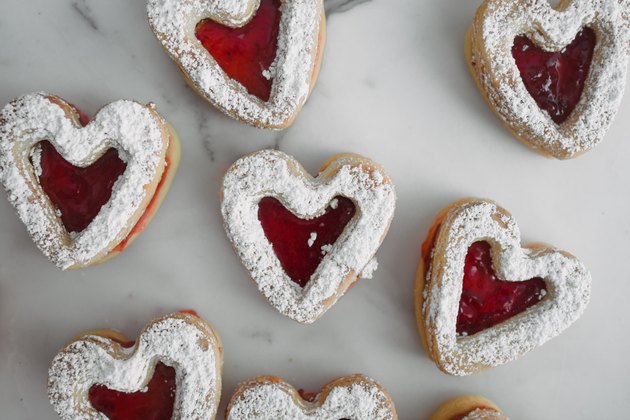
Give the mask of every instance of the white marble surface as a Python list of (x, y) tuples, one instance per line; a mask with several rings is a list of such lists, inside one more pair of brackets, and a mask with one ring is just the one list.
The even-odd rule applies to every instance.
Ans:
[[(528, 150), (503, 129), (477, 92), (463, 60), (463, 34), (480, 0), (412, 0), (330, 1), (326, 55), (318, 86), (294, 126), (285, 132), (267, 132), (243, 126), (223, 116), (190, 91), (148, 28), (143, 0), (1, 0), (0, 5), (0, 103), (22, 94), (43, 89), (62, 96), (93, 114), (104, 104), (122, 97), (154, 102), (180, 133), (183, 144), (182, 164), (171, 193), (151, 225), (136, 243), (122, 255), (101, 266), (69, 273), (58, 271), (37, 250), (6, 200), (0, 199), (0, 393), (2, 419), (54, 419), (46, 397), (46, 368), (59, 347), (81, 331), (99, 327), (119, 328), (133, 338), (145, 322), (162, 313), (193, 307), (217, 328), (225, 344), (223, 405), (239, 381), (261, 374), (281, 375), (299, 388), (316, 389), (336, 376), (360, 371), (377, 379), (391, 391), (402, 419), (425, 419), (445, 399), (461, 393), (480, 393), (494, 400), (516, 419), (608, 419), (626, 417), (630, 411), (630, 385), (628, 296), (630, 292), (627, 263), (630, 252), (629, 193), (630, 133), (630, 101), (627, 97), (604, 143), (585, 156), (569, 162), (550, 161)], [(566, 249), (581, 257), (593, 273), (593, 299), (583, 318), (559, 337), (513, 363), (472, 377), (456, 378), (440, 373), (423, 352), (416, 330), (411, 293), (420, 244), (437, 210), (463, 195), (495, 198), (515, 215), (526, 240), (542, 240)], [(295, 156), (312, 172), (331, 154), (350, 150), (380, 160), (397, 184), (399, 196), (397, 215), (379, 254), (380, 266), (373, 280), (362, 281), (313, 326), (302, 326), (278, 314), (257, 291), (226, 240), (220, 220), (218, 193), (221, 177), (228, 165), (241, 155), (265, 147), (277, 147)]]

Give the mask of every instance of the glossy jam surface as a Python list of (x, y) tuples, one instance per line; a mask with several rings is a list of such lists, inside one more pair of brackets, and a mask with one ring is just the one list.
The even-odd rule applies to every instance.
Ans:
[[(93, 385), (89, 391), (89, 401), (93, 408), (104, 414), (111, 420), (128, 420), (132, 419), (155, 420), (171, 420), (175, 401), (176, 385), (176, 374), (175, 369), (160, 362), (156, 364), (154, 374), (143, 392), (126, 393), (109, 389), (102, 385)], [(124, 347), (132, 347), (134, 342), (120, 343)]]
[(528, 91), (532, 96), (540, 108), (546, 110), (555, 123), (561, 124), (568, 118), (579, 102), (590, 67), (596, 42), (595, 32), (589, 28), (583, 28), (572, 43), (559, 52), (549, 52), (541, 49), (525, 36), (517, 36), (514, 41), (512, 52), (523, 81)]
[(91, 165), (84, 168), (77, 167), (68, 162), (58, 153), (50, 142), (44, 141), (39, 144), (41, 151), (40, 167), (42, 172), (39, 178), (41, 186), (55, 207), (60, 211), (62, 222), (68, 232), (82, 232), (96, 216), (102, 207), (111, 197), (113, 185), (126, 168), (126, 163), (119, 158), (117, 150), (111, 149)]
[(284, 270), (293, 281), (302, 287), (306, 285), (324, 257), (328, 246), (334, 244), (354, 215), (356, 211), (355, 205), (350, 199), (339, 196), (334, 198), (321, 216), (309, 220), (301, 219), (285, 208), (279, 200), (271, 197), (265, 197), (259, 203), (258, 217), (267, 238), (270, 242)]
[(496, 325), (522, 312), (539, 302), (546, 293), (546, 285), (542, 278), (536, 278), (524, 281), (512, 282), (498, 279), (492, 266), (491, 246), (486, 242), (482, 241), (471, 245), (466, 256), (464, 269), (463, 288), (459, 306), (456, 329), (458, 334), (471, 335)]
[(249, 93), (265, 101), (269, 100), (273, 82), (271, 78), (266, 77), (263, 73), (270, 68), (276, 56), (281, 13), (280, 8), (281, 4), (280, 0), (261, 0), (259, 9), (251, 20), (241, 28), (231, 28), (209, 19), (205, 19), (197, 24), (196, 31), (196, 36), (228, 76), (243, 85)]

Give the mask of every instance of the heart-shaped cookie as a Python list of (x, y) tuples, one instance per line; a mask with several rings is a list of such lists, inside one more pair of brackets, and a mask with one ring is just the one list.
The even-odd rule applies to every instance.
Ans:
[(467, 35), (466, 54), (470, 70), (487, 102), (517, 138), (540, 153), (560, 159), (568, 159), (582, 154), (601, 142), (619, 107), (625, 87), (630, 36), (627, 6), (618, 0), (562, 0), (555, 10), (546, 1), (532, 0), (486, 0), (478, 10)]
[(281, 152), (270, 150), (264, 150), (239, 159), (226, 173), (222, 191), (222, 211), (226, 232), (242, 261), (261, 291), (273, 306), (283, 314), (299, 322), (312, 324), (360, 277), (368, 277), (376, 267), (374, 256), (388, 230), (394, 212), (396, 195), (389, 178), (378, 164), (365, 158), (349, 154), (333, 156), (322, 168), (317, 178), (310, 176), (296, 160)]
[(130, 101), (118, 101), (103, 107), (91, 122), (72, 105), (53, 95), (39, 93), (20, 97), (6, 106), (0, 114), (0, 177), (10, 200), (37, 246), (50, 260), (63, 269), (85, 267), (105, 260), (122, 251), (146, 226), (166, 195), (179, 161), (179, 142), (174, 131), (155, 110), (153, 105), (143, 105)]
[(325, 33), (325, 18), (322, 0), (149, 0), (147, 6), (150, 25), (163, 47), (177, 64), (188, 82), (195, 91), (229, 116), (258, 127), (271, 128), (283, 128), (289, 126), (307, 99), (316, 80), (323, 52)]
[(226, 412), (226, 420), (346, 420), (350, 419), (363, 420), (394, 420), (398, 418), (391, 396), (385, 389), (373, 380), (362, 375), (358, 374), (340, 378), (328, 384), (316, 395), (305, 393), (297, 390), (280, 378), (269, 376), (259, 377), (239, 385), (228, 405)]
[(419, 330), (429, 354), (442, 371), (455, 375), (465, 375), (509, 362), (556, 336), (578, 319), (590, 300), (591, 277), (589, 272), (579, 260), (566, 252), (539, 244), (521, 246), (520, 232), (511, 215), (491, 200), (469, 199), (454, 203), (439, 213), (424, 243), (416, 280), (415, 303)]
[(49, 370), (48, 385), (48, 396), (55, 410), (62, 419), (101, 419), (120, 420), (132, 418), (172, 419), (213, 419), (216, 414), (221, 392), (222, 349), (220, 339), (212, 327), (193, 312), (185, 311), (164, 316), (146, 325), (135, 343), (127, 341), (120, 333), (109, 330), (95, 331), (81, 336), (62, 349), (54, 359)]

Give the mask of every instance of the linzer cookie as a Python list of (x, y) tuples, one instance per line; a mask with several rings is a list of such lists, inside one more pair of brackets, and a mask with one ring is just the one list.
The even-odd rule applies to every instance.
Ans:
[(416, 278), (415, 302), (418, 327), (429, 355), (443, 372), (455, 375), (466, 375), (509, 362), (556, 336), (578, 319), (587, 305), (590, 297), (591, 278), (589, 272), (578, 259), (566, 252), (540, 244), (521, 245), (520, 233), (516, 223), (509, 213), (490, 200), (469, 199), (454, 203), (439, 213), (422, 247), (422, 254)]
[(120, 333), (110, 330), (92, 331), (77, 338), (59, 352), (51, 364), (48, 380), (48, 396), (55, 410), (62, 419), (101, 419), (118, 420), (141, 419), (214, 419), (220, 399), (223, 352), (219, 337), (209, 324), (190, 311), (183, 311), (164, 316), (148, 324), (135, 342), (127, 339)]
[(239, 385), (228, 405), (226, 412), (226, 420), (345, 420), (353, 419), (368, 420), (394, 420), (398, 418), (391, 396), (383, 387), (369, 378), (359, 374), (340, 378), (326, 385), (320, 392), (315, 394), (297, 390), (278, 377), (267, 376), (259, 377)]
[(296, 160), (281, 152), (265, 150), (241, 158), (227, 172), (224, 178), (222, 193), (222, 211), (226, 232), (242, 261), (263, 294), (275, 308), (283, 314), (301, 323), (312, 323), (334, 304), (359, 277), (368, 278), (376, 267), (375, 254), (388, 230), (394, 212), (396, 195), (392, 183), (381, 167), (371, 160), (355, 155), (345, 154), (333, 156), (322, 168), (316, 179), (309, 175)]
[(625, 87), (630, 38), (628, 27), (628, 6), (619, 0), (563, 0), (554, 10), (547, 1), (533, 0), (485, 0), (476, 13), (466, 38), (466, 55), (470, 70), (487, 102), (517, 138), (540, 153), (560, 159), (572, 158), (586, 152), (602, 141), (619, 107)]
[(25, 95), (13, 101), (0, 112), (0, 177), (10, 200), (37, 246), (50, 260), (63, 269), (84, 267), (101, 262), (123, 251), (145, 228), (159, 207), (169, 188), (178, 165), (180, 153), (177, 135), (170, 125), (158, 114), (153, 105), (144, 105), (131, 101), (117, 101), (102, 108), (92, 122), (74, 106), (56, 96), (43, 93)]
[(307, 99), (316, 81), (322, 57), (325, 38), (325, 16), (322, 0), (149, 0), (147, 6), (150, 26), (162, 45), (179, 67), (189, 85), (199, 94), (227, 115), (252, 125), (265, 128), (284, 128), (290, 125)]
[(508, 420), (508, 417), (502, 412), (498, 406), (488, 399), (481, 396), (465, 395), (453, 399), (445, 403), (431, 416), (430, 420)]

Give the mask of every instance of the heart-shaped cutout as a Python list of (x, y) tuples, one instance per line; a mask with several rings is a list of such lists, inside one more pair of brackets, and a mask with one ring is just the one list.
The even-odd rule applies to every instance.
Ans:
[(215, 418), (221, 390), (222, 349), (219, 337), (209, 324), (190, 311), (170, 314), (149, 323), (143, 330), (137, 341), (133, 345), (120, 334), (110, 330), (97, 331), (81, 336), (60, 351), (51, 364), (48, 381), (49, 398), (59, 416), (64, 419), (91, 418), (127, 419), (132, 418), (168, 419), (172, 418)]
[(260, 200), (259, 205), (258, 217), (266, 237), (272, 245), (283, 269), (293, 281), (303, 287), (307, 284), (326, 254), (326, 250), (332, 247), (356, 213), (356, 208), (350, 199), (340, 196), (334, 198), (321, 216), (303, 220), (285, 208), (279, 200), (271, 197), (266, 197)]
[(491, 200), (471, 199), (454, 203), (439, 213), (422, 247), (422, 256), (416, 280), (415, 303), (419, 330), (429, 354), (441, 370), (454, 375), (466, 375), (511, 361), (556, 336), (579, 318), (590, 300), (591, 275), (579, 260), (566, 252), (538, 244), (521, 247), (519, 230), (511, 215)]
[[(227, 234), (245, 266), (261, 291), (273, 306), (283, 314), (299, 322), (310, 323), (319, 318), (361, 276), (366, 278), (375, 267), (374, 256), (388, 230), (395, 206), (395, 190), (390, 180), (380, 166), (370, 160), (354, 155), (339, 155), (332, 158), (323, 166), (317, 178), (310, 176), (297, 161), (283, 153), (271, 150), (264, 150), (242, 158), (229, 169), (224, 178), (222, 194), (222, 213)], [(300, 242), (293, 250), (280, 243), (287, 239)], [(317, 227), (311, 222), (317, 219)]]
[(179, 67), (194, 90), (226, 114), (254, 126), (268, 128), (283, 128), (289, 126), (308, 97), (317, 77), (322, 56), (325, 34), (325, 18), (322, 0), (246, 0), (239, 2), (224, 0), (149, 0), (147, 7), (150, 25), (162, 45)]
[(602, 140), (619, 107), (625, 87), (630, 35), (625, 7), (617, 0), (564, 0), (554, 9), (546, 1), (532, 0), (509, 2), (502, 0), (485, 0), (477, 12), (467, 36), (466, 53), (470, 70), (486, 100), (515, 136), (540, 153), (560, 159), (572, 158), (590, 150)]
[(583, 28), (571, 43), (560, 51), (554, 52), (545, 51), (537, 46), (528, 38), (522, 35), (515, 38), (512, 53), (524, 84), (526, 88), (541, 109), (547, 111), (552, 120), (558, 124), (562, 124), (574, 110), (580, 99), (589, 71), (596, 43), (596, 34), (591, 28)]
[(130, 393), (112, 390), (102, 385), (93, 385), (89, 391), (89, 398), (91, 406), (97, 411), (104, 414), (110, 420), (142, 419), (161, 420), (172, 420), (176, 391), (176, 370), (171, 367), (159, 362), (155, 366), (153, 375), (143, 390)]
[(502, 280), (498, 278), (492, 266), (491, 244), (482, 240), (474, 243), (469, 247), (464, 264), (464, 272), (462, 284), (462, 293), (460, 298), (456, 329), (457, 333), (461, 335), (471, 335), (489, 328), (502, 322), (522, 312), (539, 302), (546, 294), (547, 286), (541, 277), (520, 281)]
[(316, 395), (312, 394), (308, 395), (296, 389), (278, 377), (266, 376), (259, 377), (239, 385), (231, 399), (226, 410), (226, 420), (272, 419), (277, 420), (324, 420), (367, 419), (394, 420), (398, 419), (392, 398), (384, 388), (373, 380), (362, 375), (358, 374), (340, 378), (328, 384)]
[(273, 80), (266, 72), (272, 65), (276, 57), (281, 14), (280, 10), (281, 4), (280, 0), (261, 0), (259, 8), (249, 22), (243, 26), (234, 28), (222, 24), (210, 19), (203, 20), (197, 25), (195, 35), (212, 56), (216, 62), (223, 70), (227, 76), (243, 85), (249, 93), (266, 102), (270, 98)]
[(166, 194), (174, 176), (179, 159), (179, 143), (176, 134), (151, 105), (144, 106), (133, 101), (118, 101), (104, 107), (91, 122), (84, 127), (87, 118), (81, 115), (74, 106), (53, 95), (40, 93), (20, 97), (5, 107), (0, 114), (0, 156), (1, 178), (9, 197), (36, 244), (49, 259), (63, 269), (85, 267), (102, 261), (123, 250), (146, 226)]
[(68, 232), (81, 232), (89, 225), (99, 212), (103, 205), (110, 200), (114, 184), (124, 172), (127, 164), (119, 158), (118, 152), (114, 149), (110, 149), (102, 156), (92, 164), (84, 168), (75, 166), (68, 162), (58, 153), (50, 142), (44, 141), (38, 147), (39, 183), (55, 207), (59, 210), (62, 223)]

